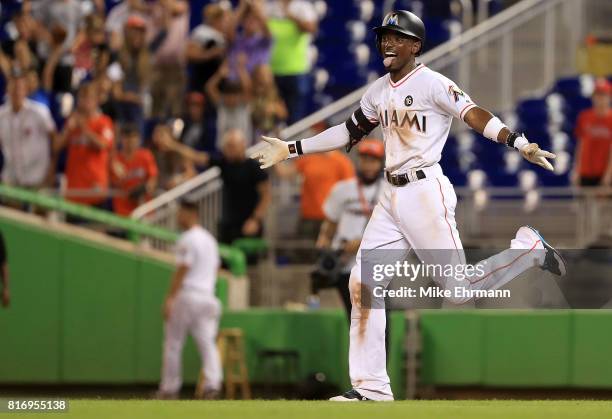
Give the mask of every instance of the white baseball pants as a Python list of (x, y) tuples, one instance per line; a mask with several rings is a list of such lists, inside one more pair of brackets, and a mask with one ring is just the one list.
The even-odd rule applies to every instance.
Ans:
[[(374, 400), (394, 400), (386, 368), (385, 335), (385, 310), (361, 307), (361, 250), (382, 249), (404, 250), (406, 255), (412, 250), (424, 264), (465, 264), (465, 257), (455, 222), (455, 210), (457, 198), (452, 185), (438, 165), (423, 168), (427, 178), (418, 180), (413, 172), (408, 174), (413, 181), (404, 186), (397, 187), (386, 182), (380, 199), (365, 230), (349, 283), (353, 306), (351, 315), (349, 361), (349, 369), (352, 386), (364, 396)], [(471, 282), (465, 281), (457, 282), (451, 278), (435, 278), (437, 284), (447, 289), (457, 286), (487, 290), (499, 288), (528, 269), (543, 262), (544, 252), (531, 252), (535, 249), (543, 249), (540, 237), (528, 228), (520, 228), (509, 249), (526, 249), (522, 252), (506, 250), (482, 262), (486, 268), (485, 274)], [(466, 299), (450, 299), (452, 304), (466, 304)], [(451, 249), (457, 252), (440, 252), (439, 249)], [(517, 252), (522, 256), (517, 258)]]
[(221, 312), (221, 305), (217, 297), (183, 289), (178, 294), (171, 314), (165, 325), (165, 334), (163, 348), (163, 357), (162, 376), (159, 391), (168, 394), (177, 394), (182, 386), (182, 353), (187, 332), (193, 337), (200, 354), (205, 380), (204, 386), (205, 390), (220, 390), (223, 377), (220, 355), (216, 344), (216, 340)]

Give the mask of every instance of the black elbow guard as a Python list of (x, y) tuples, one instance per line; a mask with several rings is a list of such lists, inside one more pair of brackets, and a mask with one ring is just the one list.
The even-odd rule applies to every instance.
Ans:
[(349, 117), (345, 123), (347, 129), (349, 133), (349, 142), (346, 147), (347, 152), (373, 130), (378, 126), (378, 123), (372, 123), (364, 114), (361, 108), (359, 108)]

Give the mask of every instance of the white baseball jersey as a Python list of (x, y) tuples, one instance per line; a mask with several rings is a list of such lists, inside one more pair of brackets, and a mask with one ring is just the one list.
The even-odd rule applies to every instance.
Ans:
[(55, 124), (49, 111), (45, 106), (26, 98), (19, 112), (14, 112), (9, 101), (0, 107), (0, 142), (4, 158), (4, 166), (2, 172), (2, 182), (18, 186), (39, 186), (44, 180), (49, 168), (50, 160), (50, 142), (49, 133), (55, 132)]
[(338, 224), (337, 230), (332, 242), (332, 249), (339, 249), (342, 242), (356, 240), (361, 238), (372, 211), (379, 199), (380, 194), (382, 190), (382, 179), (370, 185), (359, 185), (357, 178), (353, 178), (342, 181), (336, 183), (325, 201), (323, 208), (326, 217), (333, 222)]
[(188, 270), (181, 289), (176, 295), (176, 299), (169, 317), (165, 323), (161, 382), (159, 388), (162, 393), (173, 395), (178, 393), (182, 384), (182, 375), (181, 360), (183, 348), (187, 334), (191, 334), (200, 353), (205, 389), (210, 390), (219, 390), (222, 384), (223, 372), (219, 353), (216, 343), (216, 339), (221, 312), (221, 304), (214, 295), (214, 291), (219, 263), (219, 256), (217, 243), (212, 235), (201, 226), (197, 225), (182, 234), (177, 243), (176, 256), (178, 265), (188, 265)]
[(386, 169), (392, 172), (401, 169), (413, 169), (431, 166), (440, 161), (442, 151), (450, 130), (453, 117), (462, 119), (470, 109), (476, 106), (467, 94), (461, 91), (454, 82), (441, 74), (430, 69), (421, 63), (395, 84), (387, 73), (372, 84), (361, 99), (361, 108), (365, 116), (372, 122), (380, 124), (386, 149)]
[(177, 243), (176, 250), (176, 259), (177, 265), (185, 265), (189, 268), (182, 284), (182, 289), (200, 292), (210, 295), (214, 295), (215, 287), (219, 265), (219, 259), (218, 244), (214, 238), (210, 233), (200, 226), (196, 225), (181, 235)]

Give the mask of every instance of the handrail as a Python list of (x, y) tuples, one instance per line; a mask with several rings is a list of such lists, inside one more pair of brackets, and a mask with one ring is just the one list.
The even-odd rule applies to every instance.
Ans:
[(170, 190), (163, 193), (135, 209), (130, 216), (133, 219), (140, 219), (149, 213), (162, 206), (173, 201), (187, 193), (188, 193), (205, 183), (219, 177), (221, 173), (220, 169), (215, 166), (203, 172)]
[[(141, 235), (164, 241), (173, 242), (179, 237), (178, 233), (165, 229), (153, 226), (137, 220), (121, 217), (107, 211), (69, 202), (59, 197), (49, 196), (16, 187), (0, 184), (0, 197), (29, 204), (49, 210), (62, 212), (77, 217), (127, 231), (130, 241), (137, 243)], [(233, 247), (220, 244), (219, 249), (220, 255), (234, 275), (241, 276), (246, 273), (246, 258), (242, 251)]]

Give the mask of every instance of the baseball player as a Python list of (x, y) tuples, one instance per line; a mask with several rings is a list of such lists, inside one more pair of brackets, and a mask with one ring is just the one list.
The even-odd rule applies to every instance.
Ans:
[[(388, 73), (373, 83), (361, 99), (360, 106), (345, 123), (333, 127), (311, 138), (287, 142), (274, 138), (263, 137), (267, 144), (253, 155), (265, 169), (285, 159), (347, 146), (347, 150), (379, 125), (382, 130), (386, 153), (385, 187), (366, 228), (349, 282), (352, 304), (350, 333), (349, 368), (353, 389), (330, 400), (338, 401), (393, 400), (385, 364), (384, 332), (385, 326), (385, 310), (369, 310), (361, 305), (361, 252), (369, 249), (400, 250), (412, 249), (424, 264), (446, 264), (449, 260), (440, 260), (440, 255), (453, 255), (451, 263), (466, 263), (454, 216), (457, 199), (452, 185), (439, 164), (441, 153), (450, 130), (453, 116), (487, 138), (518, 150), (525, 159), (548, 170), (554, 170), (547, 158), (555, 158), (553, 154), (543, 150), (520, 134), (509, 130), (498, 118), (476, 104), (451, 80), (415, 60), (422, 50), (425, 37), (425, 26), (417, 16), (407, 11), (399, 10), (386, 15), (381, 26), (375, 28), (377, 46)], [(535, 229), (525, 226), (518, 229), (509, 249), (482, 262), (488, 269), (479, 279), (458, 282), (453, 278), (433, 278), (436, 282), (448, 290), (458, 286), (473, 290), (491, 290), (499, 288), (534, 265), (558, 275), (565, 274), (565, 265), (559, 253), (545, 242)], [(470, 301), (453, 293), (449, 303), (462, 304)], [(450, 249), (442, 253), (438, 249)]]
[(165, 333), (163, 349), (163, 362), (161, 383), (155, 397), (165, 399), (177, 398), (182, 383), (181, 374), (181, 355), (187, 332), (192, 335), (200, 353), (205, 380), (204, 387), (204, 398), (209, 399), (219, 398), (222, 380), (222, 369), (219, 352), (215, 343), (221, 311), (221, 304), (214, 294), (219, 262), (218, 245), (213, 236), (199, 225), (197, 206), (191, 202), (183, 201), (180, 205), (178, 216), (178, 223), (184, 231), (177, 243), (176, 255), (177, 265), (168, 294), (164, 303), (163, 312), (165, 323)]

